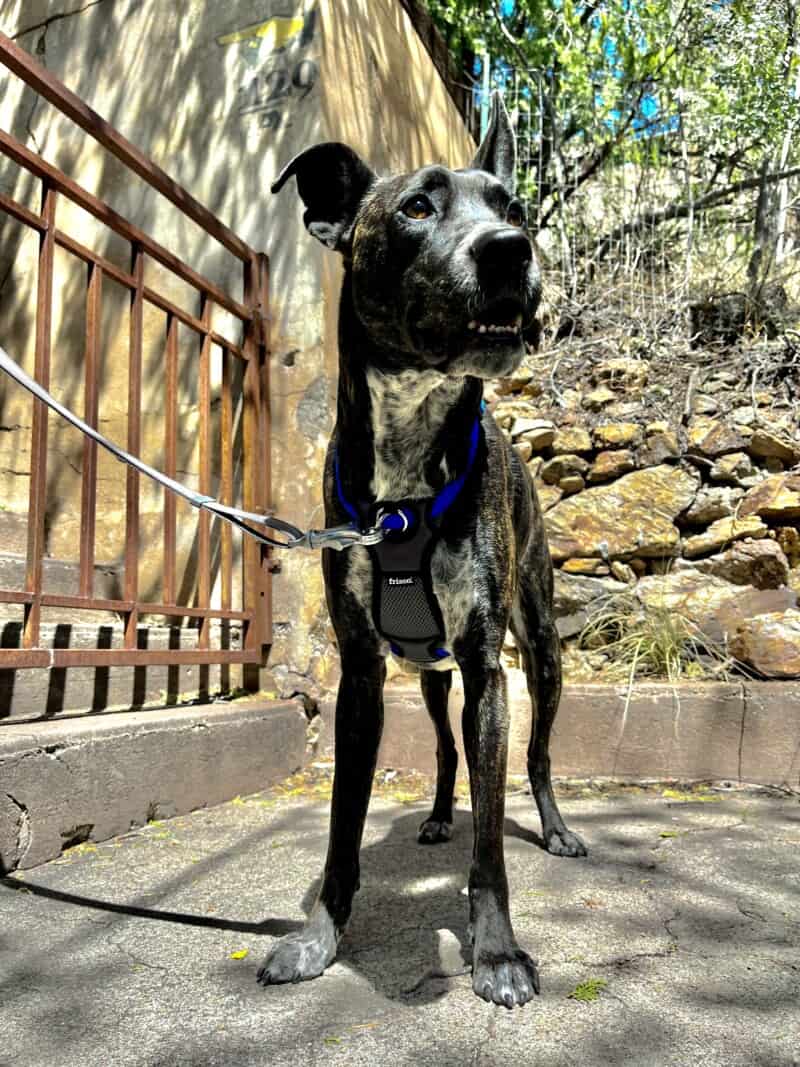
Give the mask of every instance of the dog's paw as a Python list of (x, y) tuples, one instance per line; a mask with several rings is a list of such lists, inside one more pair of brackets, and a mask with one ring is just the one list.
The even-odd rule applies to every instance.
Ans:
[(258, 981), (265, 985), (297, 982), (318, 977), (335, 958), (337, 942), (333, 926), (325, 911), (321, 908), (321, 913), (312, 918), (303, 930), (286, 935), (275, 943), (267, 954), (257, 974)]
[(587, 849), (581, 838), (565, 828), (560, 830), (553, 830), (545, 834), (545, 845), (548, 852), (554, 855), (569, 857), (588, 856)]
[(534, 995), (539, 993), (539, 981), (537, 968), (533, 960), (521, 949), (515, 948), (504, 954), (477, 953), (473, 967), (473, 991), (488, 1002), (504, 1006), (509, 1009), (523, 1005), (532, 999)]
[(453, 831), (453, 826), (451, 822), (437, 820), (430, 818), (423, 821), (419, 828), (417, 837), (418, 843), (425, 844), (432, 844), (449, 841), (451, 839)]

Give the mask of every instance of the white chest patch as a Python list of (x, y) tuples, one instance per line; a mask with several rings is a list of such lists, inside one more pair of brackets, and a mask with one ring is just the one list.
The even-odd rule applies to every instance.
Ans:
[[(367, 369), (367, 381), (371, 402), (371, 412), (374, 441), (374, 471), (371, 490), (376, 500), (422, 499), (432, 496), (435, 491), (426, 479), (425, 468), (433, 443), (448, 410), (463, 387), (462, 383), (447, 378), (435, 370), (413, 371), (388, 375), (374, 369)], [(446, 480), (450, 476), (444, 459), (439, 466)]]

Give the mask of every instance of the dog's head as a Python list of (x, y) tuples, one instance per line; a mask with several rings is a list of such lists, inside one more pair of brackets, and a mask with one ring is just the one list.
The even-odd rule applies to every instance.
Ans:
[(275, 193), (294, 175), (306, 209), (303, 220), (312, 235), (344, 256), (351, 273), (354, 312), (367, 332), (396, 369), (432, 367), (448, 375), (502, 376), (514, 370), (524, 354), (522, 329), (532, 321), (540, 296), (540, 275), (525, 223), (524, 209), (515, 196), (516, 141), (501, 97), (495, 94), (489, 128), (470, 167), (456, 171), (435, 164), (404, 175), (380, 178), (348, 147), (339, 143), (322, 143), (299, 154), (285, 168), (271, 187)]

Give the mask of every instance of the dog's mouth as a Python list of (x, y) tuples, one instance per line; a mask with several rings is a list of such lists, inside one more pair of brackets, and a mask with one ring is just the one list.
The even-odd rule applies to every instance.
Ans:
[(467, 333), (470, 340), (474, 339), (480, 344), (509, 343), (520, 339), (524, 320), (524, 310), (521, 301), (508, 298), (492, 302), (467, 323)]

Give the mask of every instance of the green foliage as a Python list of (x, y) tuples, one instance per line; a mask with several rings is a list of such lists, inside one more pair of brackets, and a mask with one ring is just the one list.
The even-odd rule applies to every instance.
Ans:
[(723, 676), (732, 663), (731, 658), (706, 637), (695, 624), (671, 608), (654, 605), (644, 606), (633, 595), (623, 594), (610, 598), (593, 613), (579, 637), (579, 643), (582, 648), (602, 649), (624, 670), (632, 683), (638, 677), (665, 678), (673, 682)]
[(547, 169), (539, 199), (564, 197), (557, 174), (559, 157), (589, 168), (597, 159), (613, 161), (616, 148), (624, 144), (626, 161), (653, 160), (662, 152), (696, 162), (692, 176), (698, 196), (708, 176), (708, 161), (731, 182), (738, 175), (751, 175), (765, 156), (777, 157), (787, 132), (797, 121), (796, 84), (800, 67), (800, 7), (795, 0), (733, 0), (716, 4), (705, 0), (517, 0), (513, 13), (503, 18), (501, 0), (426, 0), (430, 13), (445, 37), (460, 69), (471, 68), (472, 54), (489, 50), (496, 67), (511, 66), (520, 80), (530, 82), (531, 92), (517, 95), (518, 107), (541, 110), (541, 132)]
[(568, 999), (572, 999), (580, 1002), (587, 1003), (597, 1000), (602, 992), (607, 986), (607, 980), (600, 978), (591, 978), (578, 984), (574, 990), (568, 995)]

